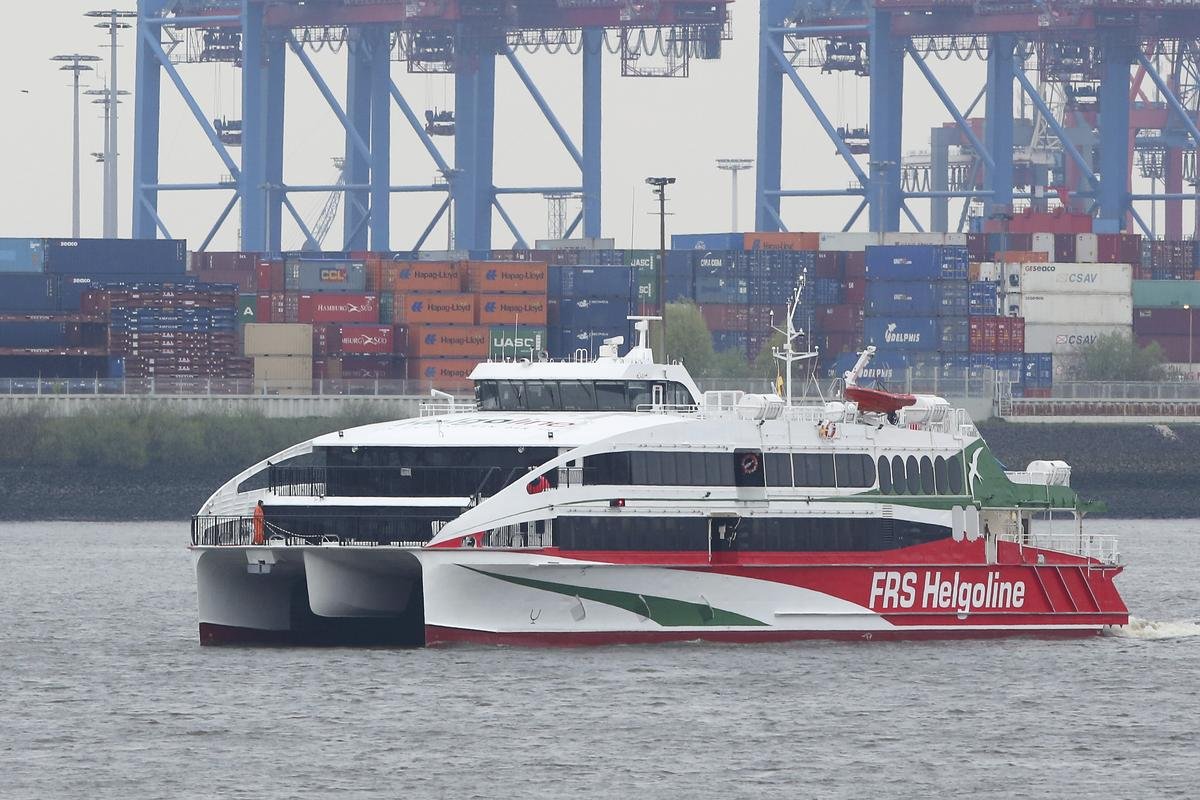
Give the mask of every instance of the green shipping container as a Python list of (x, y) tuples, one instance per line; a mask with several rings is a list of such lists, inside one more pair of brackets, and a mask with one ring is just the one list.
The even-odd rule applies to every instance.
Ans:
[(238, 300), (238, 309), (237, 320), (238, 324), (254, 323), (257, 322), (257, 295), (239, 295)]
[(504, 325), (506, 326), (491, 326), (489, 334), (489, 358), (528, 358), (532, 354), (544, 352), (547, 348), (546, 327)]
[(660, 257), (660, 252), (653, 250), (626, 250), (626, 265), (633, 268), (637, 303), (644, 303), (657, 306), (659, 301), (659, 285), (658, 281)]
[(379, 294), (380, 306), (380, 322), (383, 324), (393, 324), (394, 320), (394, 305), (395, 295), (391, 292), (383, 292)]
[(1133, 307), (1138, 308), (1170, 308), (1185, 306), (1200, 307), (1200, 281), (1190, 280), (1134, 280), (1133, 285)]

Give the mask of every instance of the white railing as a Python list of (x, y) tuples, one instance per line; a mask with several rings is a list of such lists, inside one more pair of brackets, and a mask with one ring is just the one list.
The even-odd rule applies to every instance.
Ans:
[(1001, 533), (998, 540), (1017, 543), (1022, 549), (1026, 547), (1072, 554), (1095, 560), (1108, 565), (1115, 565), (1120, 563), (1117, 535), (1082, 534), (1083, 533), (1032, 533), (1028, 535)]
[(471, 401), (466, 400), (457, 402), (450, 401), (438, 402), (421, 402), (419, 410), (421, 417), (439, 416), (449, 414), (470, 413), (478, 410), (478, 404)]

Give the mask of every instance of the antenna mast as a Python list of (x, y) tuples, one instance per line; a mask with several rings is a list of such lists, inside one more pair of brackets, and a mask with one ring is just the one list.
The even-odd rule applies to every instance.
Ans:
[(792, 405), (793, 364), (798, 361), (814, 359), (819, 355), (819, 348), (802, 351), (795, 350), (794, 342), (805, 334), (804, 330), (795, 326), (796, 313), (801, 305), (801, 300), (807, 279), (806, 269), (799, 277), (796, 288), (788, 305), (788, 314), (786, 331), (773, 325), (772, 329), (786, 336), (783, 348), (773, 347), (772, 352), (773, 358), (786, 363), (786, 378), (785, 401), (788, 406)]

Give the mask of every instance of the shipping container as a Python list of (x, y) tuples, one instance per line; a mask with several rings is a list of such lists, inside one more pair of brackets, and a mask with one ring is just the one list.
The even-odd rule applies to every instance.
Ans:
[[(309, 323), (332, 322), (379, 322), (378, 296), (371, 294), (357, 294), (327, 293), (313, 295), (305, 294), (297, 296), (297, 313), (295, 321)], [(288, 296), (280, 294), (281, 299)]]
[(295, 356), (254, 356), (254, 378), (257, 391), (265, 389), (269, 392), (276, 389), (284, 390), (288, 393), (311, 393), (312, 361), (311, 356), (293, 355)]
[(1112, 294), (1033, 294), (1023, 291), (1020, 306), (1021, 316), (1030, 324), (1130, 325), (1132, 321), (1132, 300), (1130, 295)]
[(565, 328), (583, 330), (593, 328), (604, 330), (623, 330), (628, 327), (627, 318), (630, 314), (629, 301), (609, 298), (594, 298), (577, 300), (562, 300), (557, 307), (557, 318), (555, 324)]
[(258, 262), (256, 269), (255, 290), (260, 294), (283, 292), (285, 288), (285, 262), (276, 260), (266, 260)]
[[(1187, 305), (1193, 308), (1200, 307), (1200, 281), (1148, 280), (1134, 280), (1133, 285), (1133, 304), (1135, 308), (1163, 308), (1180, 307)], [(0, 303), (4, 298), (0, 296)]]
[(633, 296), (633, 268), (624, 266), (573, 266), (551, 269), (550, 288), (550, 297), (573, 299), (592, 298), (617, 298), (628, 300)]
[(944, 353), (966, 353), (969, 348), (969, 333), (968, 318), (964, 316), (941, 318), (937, 320), (938, 332), (938, 340), (936, 349)]
[(819, 250), (824, 251), (864, 252), (867, 247), (881, 245), (882, 237), (880, 233), (854, 232), (831, 232), (819, 234)]
[(745, 235), (741, 233), (712, 233), (708, 234), (676, 234), (671, 236), (671, 250), (701, 250), (740, 251), (744, 249)]
[(831, 306), (816, 310), (814, 317), (814, 329), (823, 332), (836, 332), (861, 333), (864, 325), (864, 311), (862, 306), (850, 304)]
[(312, 356), (313, 326), (309, 324), (279, 324), (250, 323), (243, 326), (244, 355), (248, 357), (265, 356)]
[(185, 241), (179, 240), (164, 240), (142, 239), (129, 240), (109, 239), (46, 239), (45, 244), (45, 272), (62, 275), (103, 275), (116, 273), (149, 276), (183, 276), (186, 271), (187, 257)]
[[(879, 380), (892, 389), (903, 389), (910, 360), (904, 354), (896, 353), (885, 354), (881, 353), (871, 360), (860, 376), (862, 383), (868, 386)], [(830, 377), (840, 377), (853, 368), (858, 358), (858, 353), (848, 352), (837, 356), (833, 362)]]
[(1055, 293), (1086, 294), (1116, 294), (1129, 295), (1132, 291), (1132, 266), (1125, 264), (1025, 263), (1020, 266), (1020, 288), (1023, 293), (1051, 294)]
[(726, 304), (708, 303), (700, 306), (701, 314), (707, 327), (710, 331), (719, 330), (747, 332), (750, 328), (750, 322), (749, 305), (739, 304)]
[(60, 310), (59, 284), (58, 277), (42, 274), (0, 273), (0, 312), (41, 312)]
[(1134, 310), (1133, 327), (1135, 335), (1191, 335), (1200, 330), (1196, 325), (1196, 308), (1139, 308)]
[(1196, 356), (1200, 355), (1200, 339), (1183, 335), (1155, 334), (1136, 334), (1135, 340), (1138, 347), (1144, 349), (1155, 345), (1159, 347), (1163, 360), (1168, 362), (1189, 363), (1194, 363)]
[(695, 301), (701, 304), (712, 303), (737, 304), (748, 304), (750, 300), (750, 280), (746, 277), (726, 277), (710, 275), (697, 275), (695, 282)]
[(470, 375), (481, 361), (473, 359), (426, 358), (424, 359), (408, 359), (407, 364), (407, 374), (409, 379), (416, 380), (429, 381), (434, 388), (463, 388), (471, 384)]
[[(480, 293), (475, 296), (475, 323), (483, 325), (525, 324), (539, 326), (545, 326), (548, 321), (547, 299), (543, 296), (500, 293)], [(625, 308), (629, 309), (629, 301), (625, 300)]]
[(45, 269), (45, 240), (28, 238), (0, 238), (0, 273), (42, 273)]
[(361, 261), (338, 261), (316, 260), (314, 261), (290, 261), (286, 263), (284, 278), (286, 291), (305, 293), (362, 293), (366, 291), (366, 282), (367, 276), (366, 263)]
[(869, 280), (921, 281), (928, 280), (966, 280), (968, 276), (968, 260), (966, 248), (955, 246), (910, 246), (895, 245), (868, 248), (866, 252), (867, 276)]
[(255, 295), (239, 295), (238, 299), (237, 314), (237, 323), (242, 324), (253, 323), (258, 322), (257, 316), (259, 305), (258, 300), (260, 299)]
[(966, 247), (967, 243), (967, 235), (956, 233), (924, 232), (884, 232), (882, 236), (882, 245), (887, 246), (893, 245), (908, 246), (939, 246), (950, 245)]
[(414, 326), (397, 326), (396, 332), (397, 351), (415, 358), (485, 358), (488, 353), (488, 342), (489, 328), (485, 326), (465, 325), (416, 325)]
[(1053, 261), (1055, 254), (1055, 234), (1051, 232), (1033, 232), (1031, 238), (1031, 245), (1030, 250), (1041, 253), (1043, 256), (1042, 260), (1046, 262)]
[(1026, 322), (1024, 329), (1024, 348), (1026, 352), (1045, 352), (1057, 354), (1072, 353), (1092, 344), (1100, 337), (1116, 334), (1128, 338), (1132, 335), (1132, 325), (1100, 325), (1080, 324), (1076, 325), (1058, 324), (1039, 325)]
[(506, 325), (499, 325), (489, 327), (487, 354), (490, 359), (536, 359), (548, 350), (547, 331), (546, 327), (521, 325), (516, 326)]
[(744, 234), (742, 249), (749, 251), (766, 250), (785, 250), (814, 251), (819, 250), (820, 234), (808, 232), (756, 232)]
[(550, 330), (550, 356), (557, 358), (570, 357), (580, 350), (587, 352), (590, 357), (596, 357), (599, 348), (606, 339), (622, 337), (626, 343), (632, 341), (630, 337), (631, 331), (627, 321), (606, 326), (585, 326), (577, 328), (565, 327)]
[(464, 291), (497, 293), (498, 292), (536, 294), (545, 295), (547, 291), (547, 265), (542, 262), (512, 262), (468, 261), (464, 266), (462, 273)]
[(336, 352), (344, 354), (391, 354), (394, 349), (393, 328), (389, 325), (359, 324), (341, 324), (336, 326)]
[(476, 324), (476, 296), (472, 294), (460, 293), (456, 294), (413, 294), (397, 295), (395, 301), (394, 322), (407, 325), (426, 324)]
[(881, 351), (887, 352), (894, 351), (936, 351), (939, 339), (939, 330), (936, 320), (928, 317), (896, 317), (868, 317), (865, 321), (864, 339), (866, 344), (875, 346)]
[(1093, 233), (1079, 233), (1075, 235), (1075, 262), (1081, 264), (1092, 264), (1099, 262), (1099, 248), (1097, 234)]

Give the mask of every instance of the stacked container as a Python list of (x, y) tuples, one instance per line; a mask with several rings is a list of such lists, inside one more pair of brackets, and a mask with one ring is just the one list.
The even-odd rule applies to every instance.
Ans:
[(313, 348), (314, 340), (313, 325), (305, 323), (253, 323), (243, 326), (245, 356), (253, 360), (253, 379), (256, 393), (302, 395), (311, 393), (313, 377)]

